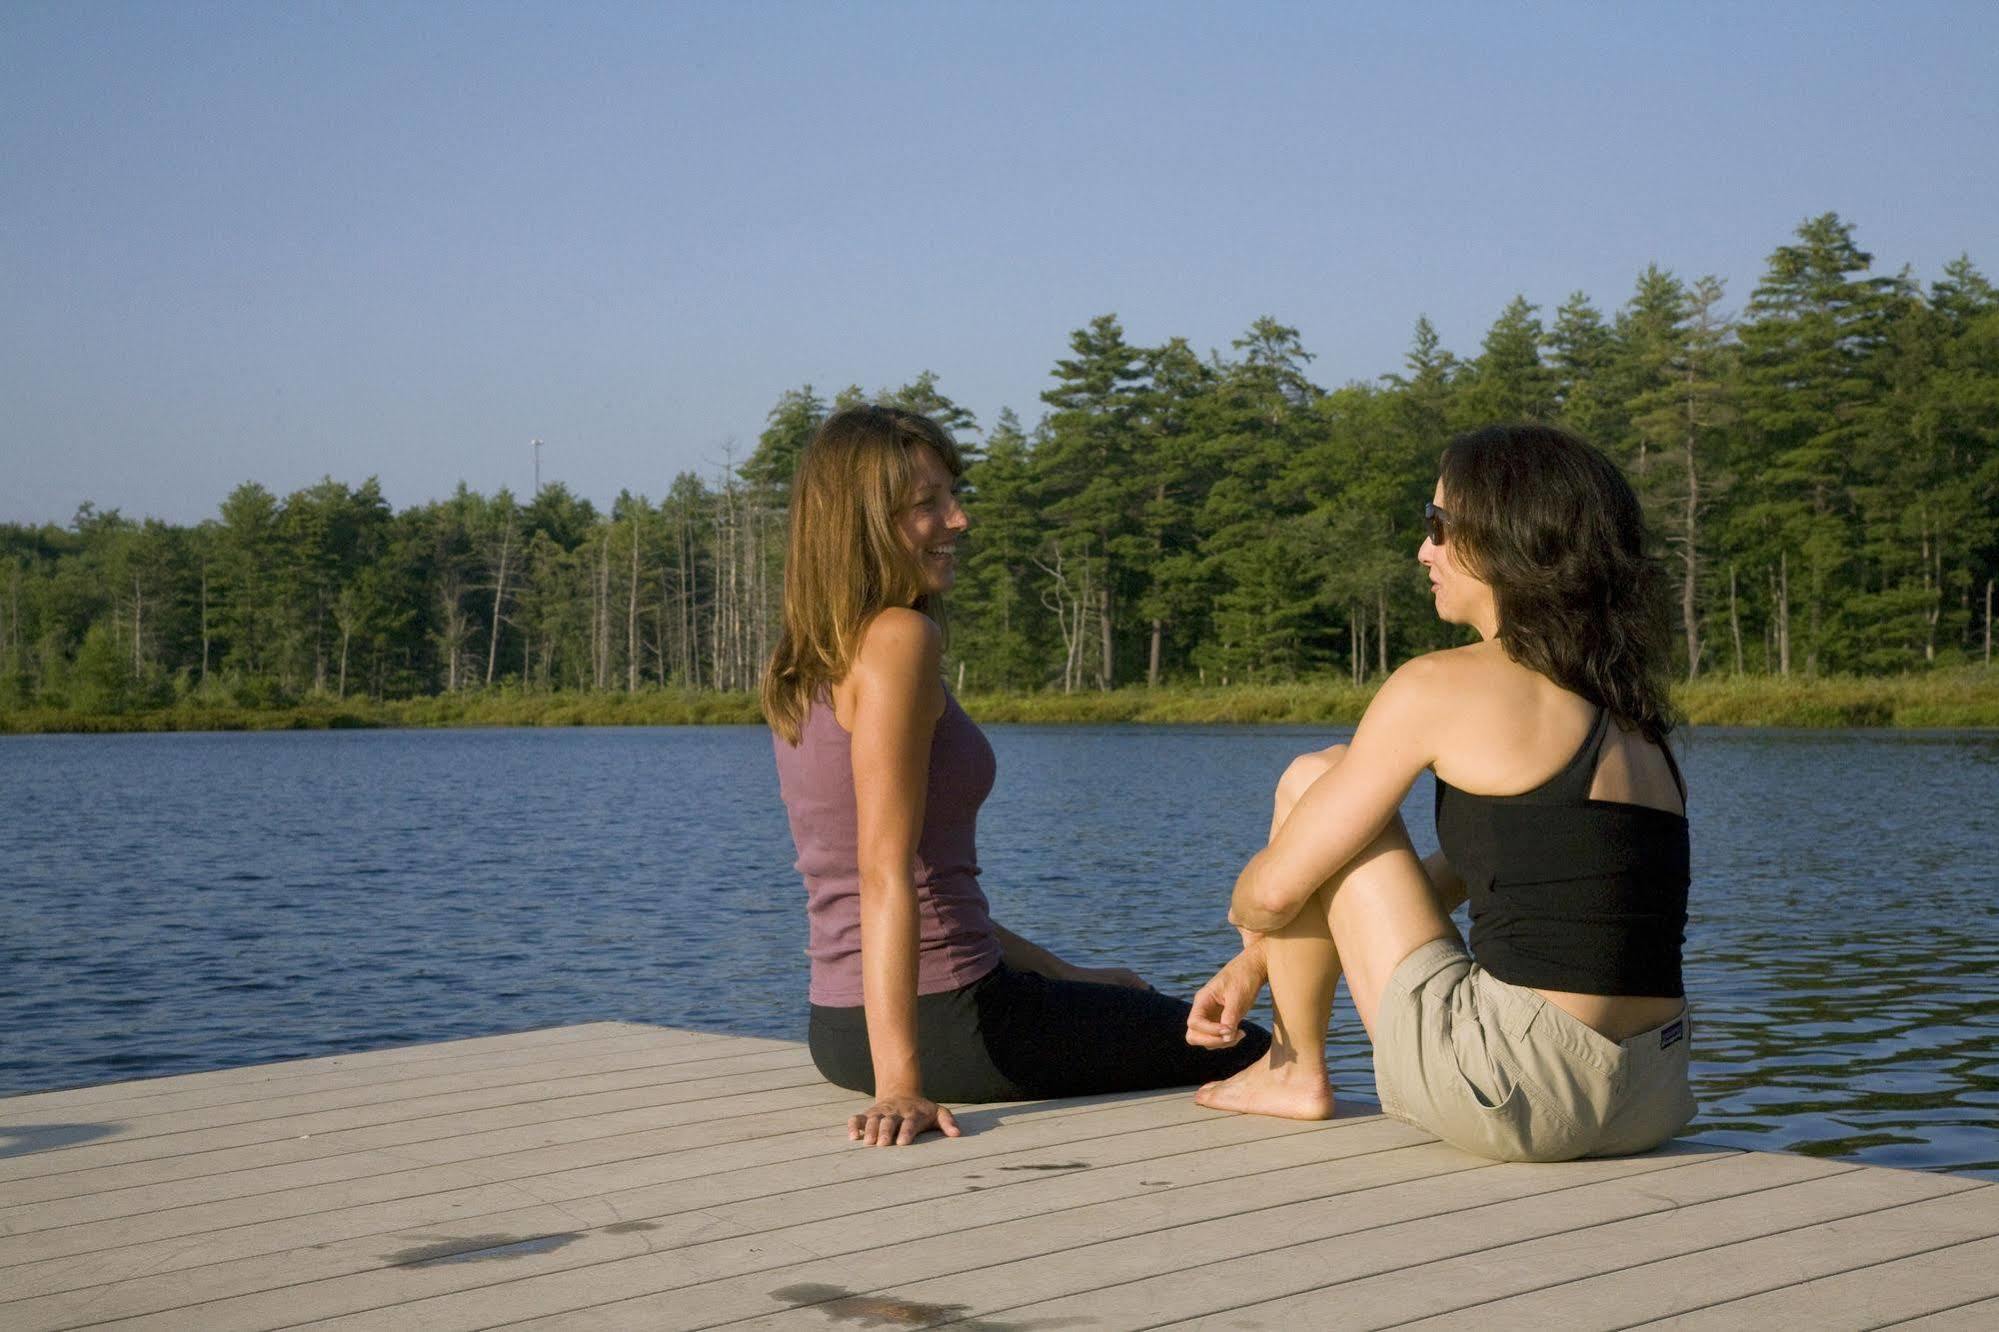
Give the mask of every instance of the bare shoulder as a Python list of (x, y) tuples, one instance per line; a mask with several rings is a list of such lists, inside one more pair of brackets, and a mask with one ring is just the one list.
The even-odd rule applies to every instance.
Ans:
[(1399, 714), (1423, 711), (1444, 702), (1461, 703), (1465, 691), (1478, 688), (1489, 680), (1492, 668), (1483, 643), (1470, 646), (1440, 650), (1410, 659), (1393, 672), (1378, 691), (1375, 703)]
[(855, 664), (859, 669), (897, 674), (912, 673), (928, 669), (933, 672), (941, 660), (942, 635), (938, 625), (927, 616), (911, 608), (891, 607), (878, 612), (864, 627)]
[(1403, 664), (1383, 683), (1365, 712), (1354, 743), (1387, 752), (1398, 752), (1419, 766), (1431, 766), (1463, 739), (1468, 730), (1490, 729), (1478, 719), (1502, 716), (1505, 709), (1498, 704), (1506, 674), (1503, 655), (1494, 661), (1495, 645), (1482, 643), (1424, 654)]
[(841, 716), (842, 725), (849, 725), (849, 715), (858, 726), (862, 717), (883, 715), (873, 705), (886, 706), (889, 715), (904, 714), (933, 721), (944, 709), (944, 696), (941, 675), (942, 634), (936, 622), (911, 608), (890, 607), (876, 614), (866, 625), (845, 689), (836, 693), (836, 708), (848, 715)]
[(1352, 742), (1353, 747), (1395, 767), (1421, 768), (1431, 763), (1448, 710), (1456, 667), (1443, 659), (1448, 653), (1432, 653), (1406, 661), (1384, 681), (1364, 711)]

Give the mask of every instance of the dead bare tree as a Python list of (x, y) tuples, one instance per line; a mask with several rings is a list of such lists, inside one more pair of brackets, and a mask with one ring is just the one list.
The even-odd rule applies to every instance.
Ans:
[(1046, 547), (1047, 559), (1038, 553), (1030, 558), (1049, 578), (1040, 591), (1041, 603), (1054, 615), (1063, 646), (1062, 685), (1064, 694), (1073, 693), (1082, 681), (1085, 648), (1088, 641), (1092, 602), (1091, 561), (1086, 557), (1071, 559), (1059, 538), (1051, 538)]
[(456, 568), (447, 568), (440, 579), (438, 587), (440, 614), (439, 644), (445, 655), (447, 692), (457, 692), (461, 686), (461, 668), (466, 640), (470, 631), (470, 618), (464, 607), (465, 586)]
[(642, 536), (638, 513), (635, 509), (630, 520), (631, 559), (627, 611), (627, 693), (635, 693), (638, 689), (640, 666), (639, 635), (639, 597), (641, 566)]
[[(485, 684), (490, 688), (494, 681), (501, 627), (503, 619), (514, 527), (514, 515), (509, 505), (504, 521), (501, 546), (497, 562), (485, 678)], [(344, 678), (344, 643), (342, 673)]]

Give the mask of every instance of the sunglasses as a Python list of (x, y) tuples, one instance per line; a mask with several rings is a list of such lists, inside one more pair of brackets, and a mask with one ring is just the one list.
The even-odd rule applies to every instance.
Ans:
[(1423, 507), (1423, 522), (1428, 539), (1432, 544), (1440, 547), (1445, 544), (1447, 530), (1450, 520), (1447, 512), (1432, 502), (1426, 502)]

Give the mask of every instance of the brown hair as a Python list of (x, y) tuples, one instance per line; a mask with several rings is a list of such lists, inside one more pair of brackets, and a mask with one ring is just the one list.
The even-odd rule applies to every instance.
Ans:
[(1666, 573), (1650, 546), (1640, 503), (1620, 470), (1606, 455), (1573, 435), (1546, 425), (1491, 426), (1460, 435), (1447, 444), (1439, 464), (1452, 558), (1495, 590), (1500, 641), (1509, 657), (1597, 704), (1659, 742), (1675, 725), (1668, 698), (1671, 620)]
[(916, 413), (882, 406), (862, 406), (835, 412), (820, 425), (801, 455), (792, 485), (781, 633), (761, 684), (761, 703), (767, 723), (787, 743), (796, 745), (813, 698), (848, 674), (868, 620), (891, 605), (927, 609), (917, 556), (907, 548), (896, 527), (897, 513), (909, 502), (914, 476), (913, 452), (924, 445), (935, 451), (954, 478), (964, 470), (955, 442), (940, 425)]

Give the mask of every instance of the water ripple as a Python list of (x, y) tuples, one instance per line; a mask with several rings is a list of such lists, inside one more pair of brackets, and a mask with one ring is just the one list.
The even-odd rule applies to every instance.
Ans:
[[(803, 1033), (803, 917), (765, 733), (755, 728), (0, 737), (0, 1090), (18, 1092), (566, 1023), (619, 1018), (799, 1038)], [(1697, 1141), (1999, 1176), (1999, 910), (1992, 869), (1999, 816), (1999, 735), (1711, 731), (1691, 740), (1697, 887), (1686, 969), (1696, 1008)], [(1221, 912), (1230, 881), (1267, 826), (1269, 789), (1292, 754), (1344, 737), (1308, 728), (995, 728), (1002, 778), (981, 822), (984, 879), (1002, 921), (1077, 961), (1129, 964), (1168, 989), (1189, 993), (1230, 950)], [(1332, 1045), (1341, 1085), (1370, 1091), (1368, 1048), (1343, 996)], [(1427, 782), (1404, 811), (1420, 845), (1431, 841)]]

